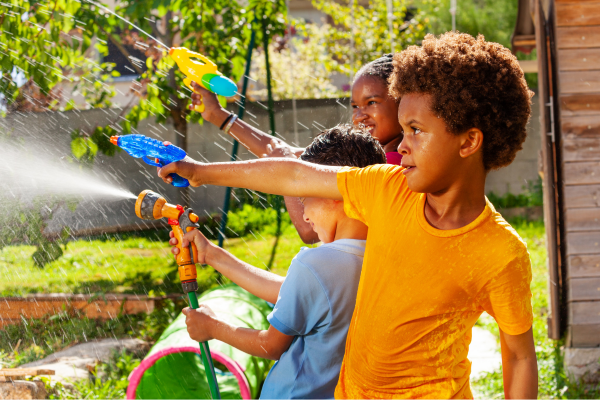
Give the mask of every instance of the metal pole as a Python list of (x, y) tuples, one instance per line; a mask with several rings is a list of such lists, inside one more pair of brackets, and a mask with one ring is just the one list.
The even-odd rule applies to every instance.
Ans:
[(457, 0), (451, 0), (450, 4), (451, 4), (450, 8), (450, 12), (452, 17), (452, 31), (456, 31), (456, 20), (457, 4)]
[(296, 146), (300, 146), (299, 141), (297, 117), (297, 110), (295, 94), (295, 89), (294, 62), (293, 55), (294, 49), (292, 43), (292, 26), (290, 18), (289, 0), (286, 0), (286, 6), (288, 14), (288, 43), (290, 55), (290, 66), (291, 87), (292, 103), (293, 121), (294, 143)]
[(350, 18), (351, 22), (350, 29), (350, 84), (351, 86), (354, 75), (354, 69), (355, 59), (354, 55), (355, 51), (354, 30), (354, 16), (355, 0), (350, 0)]
[(394, 41), (393, 20), (393, 0), (387, 0), (387, 15), (388, 29), (390, 44), (390, 53), (394, 53)]
[[(270, 127), (270, 131), (271, 135), (275, 136), (275, 126), (274, 107), (274, 103), (272, 94), (271, 75), (269, 59), (269, 53), (268, 49), (269, 37), (267, 33), (266, 21), (263, 17), (262, 21), (263, 33), (263, 44), (265, 55), (268, 101), (268, 107)], [(273, 205), (276, 208), (277, 218), (276, 238), (268, 265), (268, 269), (271, 269), (274, 260), (280, 234), (281, 234), (281, 223), (282, 219), (281, 212), (281, 196), (276, 196)]]
[[(239, 119), (243, 119), (245, 111), (246, 97), (252, 57), (252, 53), (255, 46), (256, 32), (253, 28), (251, 36), (246, 59), (246, 64), (241, 95), (240, 103), (237, 114)], [(218, 238), (218, 243), (219, 247), (223, 247), (223, 243), (225, 238), (225, 231), (228, 219), (228, 213), (230, 206), (231, 193), (232, 189), (231, 187), (227, 187), (225, 196), (219, 233)], [(236, 160), (239, 145), (238, 141), (234, 141), (231, 156), (231, 162)]]

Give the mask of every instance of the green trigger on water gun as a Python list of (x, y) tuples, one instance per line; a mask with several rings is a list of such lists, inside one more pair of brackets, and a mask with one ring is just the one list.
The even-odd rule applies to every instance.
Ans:
[[(184, 83), (189, 89), (193, 91), (191, 83), (193, 81), (212, 92), (225, 97), (229, 97), (234, 96), (237, 92), (237, 85), (230, 79), (224, 76), (218, 70), (216, 64), (206, 57), (200, 54), (183, 47), (170, 48), (169, 54), (177, 64), (179, 68), (186, 76)], [(196, 105), (194, 110), (200, 112), (204, 112), (204, 104)]]

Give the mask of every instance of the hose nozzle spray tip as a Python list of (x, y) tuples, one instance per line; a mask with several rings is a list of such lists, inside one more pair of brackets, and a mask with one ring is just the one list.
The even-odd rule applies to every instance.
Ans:
[(114, 145), (118, 145), (118, 142), (119, 136), (111, 136), (110, 138), (110, 142)]

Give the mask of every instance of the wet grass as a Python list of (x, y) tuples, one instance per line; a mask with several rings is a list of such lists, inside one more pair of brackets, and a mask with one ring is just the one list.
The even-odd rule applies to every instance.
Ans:
[[(158, 294), (179, 293), (181, 289), (177, 274), (177, 268), (167, 242), (145, 237), (129, 237), (122, 240), (115, 238), (100, 240), (78, 240), (68, 243), (64, 256), (42, 268), (37, 267), (30, 258), (36, 247), (23, 245), (6, 247), (0, 251), (0, 296), (21, 296), (28, 293), (115, 293)], [(256, 233), (243, 238), (228, 239), (225, 244), (226, 248), (242, 260), (261, 268), (266, 268), (275, 239), (272, 235)], [(285, 275), (290, 262), (303, 244), (292, 226), (288, 224), (279, 242), (273, 268), (273, 272)], [(217, 275), (212, 268), (198, 268), (198, 278), (200, 291), (208, 289), (216, 284)]]

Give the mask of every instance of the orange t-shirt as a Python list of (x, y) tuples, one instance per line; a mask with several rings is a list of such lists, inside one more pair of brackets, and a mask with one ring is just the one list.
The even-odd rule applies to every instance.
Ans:
[(438, 230), (427, 222), (424, 215), (425, 194), (415, 193), (409, 189), (401, 167), (389, 165), (376, 165), (365, 168), (342, 168), (337, 174), (338, 188), (342, 194), (347, 215), (365, 223), (369, 227), (366, 249), (356, 303), (347, 339), (345, 354), (335, 394), (335, 398), (472, 398), (469, 381), (471, 363), (467, 357), (473, 326), (484, 310), (494, 317), (502, 330), (507, 334), (516, 335), (526, 332), (532, 325), (531, 291), (531, 264), (525, 243), (489, 202), (479, 217), (467, 226), (453, 230)]

